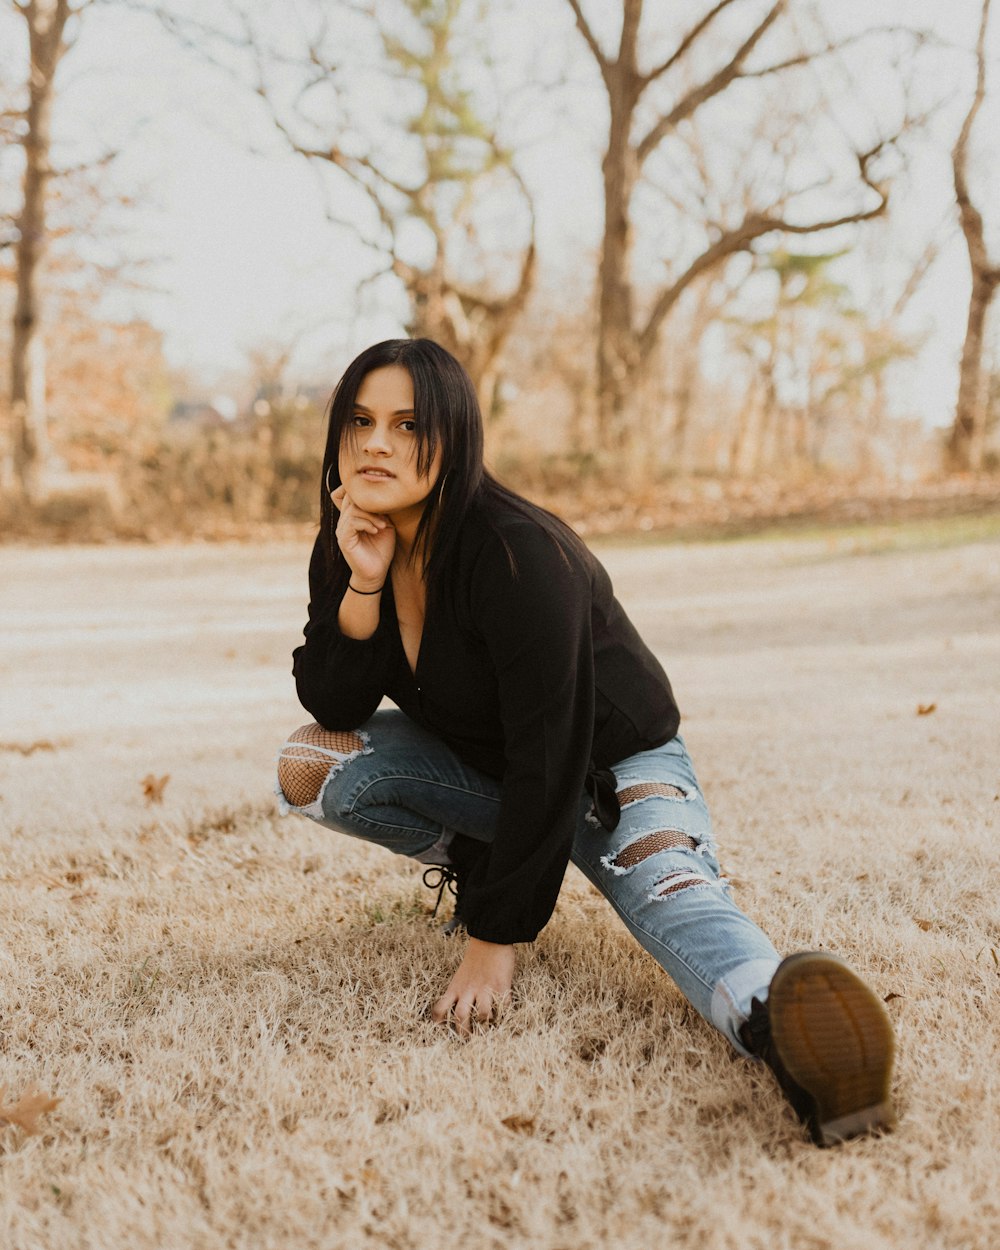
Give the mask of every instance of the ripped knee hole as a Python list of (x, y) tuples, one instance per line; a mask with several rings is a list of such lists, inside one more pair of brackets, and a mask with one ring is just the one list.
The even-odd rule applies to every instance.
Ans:
[(677, 870), (666, 875), (655, 884), (650, 895), (651, 899), (660, 899), (679, 892), (689, 888), (719, 884), (703, 874), (689, 870)]
[(643, 782), (625, 787), (618, 791), (618, 799), (620, 808), (652, 798), (659, 797), (684, 800), (689, 797), (688, 792), (673, 784), (662, 782)]
[(631, 868), (653, 855), (666, 850), (677, 849), (694, 850), (697, 845), (695, 839), (679, 830), (666, 829), (649, 833), (624, 846), (608, 863), (609, 867), (620, 870)]
[(328, 731), (316, 722), (302, 726), (293, 732), (280, 750), (277, 767), (278, 781), (288, 803), (295, 807), (307, 806), (316, 800), (331, 769), (365, 749), (365, 740), (355, 731)]

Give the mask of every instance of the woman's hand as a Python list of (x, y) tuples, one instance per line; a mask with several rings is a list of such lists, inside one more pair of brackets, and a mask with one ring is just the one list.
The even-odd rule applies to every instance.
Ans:
[(489, 1023), (509, 1001), (515, 966), (515, 948), (511, 945), (501, 945), (470, 938), (464, 958), (444, 994), (433, 1004), (431, 1018), (438, 1023), (447, 1022), (450, 1015), (454, 1029), (463, 1037), (468, 1037), (472, 1030), (473, 1017), (480, 1026)]
[(368, 591), (381, 587), (387, 578), (395, 549), (396, 535), (394, 527), (385, 515), (366, 512), (355, 505), (347, 495), (345, 486), (341, 485), (331, 493), (331, 500), (340, 513), (335, 533), (338, 545), (351, 570), (351, 579), (359, 590)]

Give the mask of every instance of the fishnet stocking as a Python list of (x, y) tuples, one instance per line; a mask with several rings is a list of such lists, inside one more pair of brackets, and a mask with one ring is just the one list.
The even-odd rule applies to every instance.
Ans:
[(334, 765), (364, 748), (364, 742), (358, 734), (350, 731), (328, 731), (315, 722), (301, 727), (292, 733), (280, 751), (277, 770), (279, 783), (289, 804), (296, 807), (306, 806), (315, 801), (329, 772)]
[(625, 846), (616, 856), (613, 862), (616, 868), (630, 868), (652, 855), (664, 850), (680, 847), (686, 849), (694, 849), (697, 843), (689, 836), (677, 830), (662, 830), (648, 834)]
[(647, 782), (626, 787), (618, 792), (619, 807), (624, 807), (628, 804), (644, 799), (653, 797), (686, 798), (686, 793), (680, 788), (668, 783), (656, 782)]
[(657, 897), (665, 897), (678, 892), (684, 889), (713, 883), (707, 878), (700, 874), (681, 870), (670, 874), (660, 880), (654, 888)]

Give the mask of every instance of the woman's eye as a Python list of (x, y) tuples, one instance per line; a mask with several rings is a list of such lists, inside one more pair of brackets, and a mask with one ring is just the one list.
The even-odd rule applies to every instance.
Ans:
[(400, 428), (408, 432), (415, 432), (416, 428), (416, 421), (413, 419), (405, 419), (400, 422)]
[(369, 424), (369, 418), (361, 414), (355, 413), (352, 417), (352, 424), (358, 427), (362, 427)]

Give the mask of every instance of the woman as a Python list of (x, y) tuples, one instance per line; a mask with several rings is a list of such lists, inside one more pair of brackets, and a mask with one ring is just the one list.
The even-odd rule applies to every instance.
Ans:
[[(364, 351), (347, 369), (332, 398), (324, 467), (321, 525), (309, 570), (311, 599), (304, 643), (293, 655), (298, 698), (316, 721), (294, 732), (279, 756), (279, 794), (289, 807), (335, 830), (371, 841), (429, 865), (458, 886), (454, 919), (469, 935), (461, 964), (431, 1013), (463, 1034), (491, 1020), (511, 994), (517, 942), (532, 942), (551, 914), (571, 857), (700, 1012), (741, 1053), (765, 1059), (818, 1145), (893, 1126), (889, 1084), (894, 1043), (881, 1000), (840, 960), (829, 953), (803, 953), (782, 961), (768, 939), (732, 902), (715, 857), (708, 812), (678, 728), (679, 714), (667, 677), (614, 598), (609, 576), (577, 536), (556, 518), (505, 489), (484, 470), (482, 421), (472, 383), (458, 362), (435, 342), (390, 340)], [(384, 695), (399, 709), (377, 711)]]

